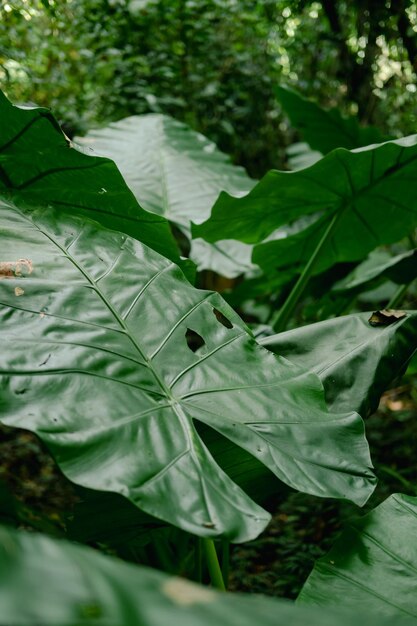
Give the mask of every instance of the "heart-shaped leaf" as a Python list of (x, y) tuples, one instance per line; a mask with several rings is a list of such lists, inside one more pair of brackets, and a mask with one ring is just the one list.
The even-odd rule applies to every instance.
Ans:
[(64, 473), (74, 482), (90, 488), (121, 493), (146, 512), (198, 535), (226, 535), (239, 542), (257, 536), (270, 518), (217, 466), (193, 423), (197, 419), (252, 454), (289, 486), (318, 495), (349, 498), (362, 505), (373, 491), (374, 481), (362, 422), (357, 414), (328, 414), (318, 378), (259, 347), (242, 322), (218, 294), (196, 290), (186, 281), (178, 267), (126, 235), (100, 228), (99, 224), (47, 210), (29, 214), (3, 205), (0, 214), (1, 250), (6, 260), (27, 259), (31, 270), (24, 274), (19, 271), (0, 280), (0, 385), (0, 417), (6, 424), (35, 431), (49, 447)]
[(341, 535), (329, 553), (317, 562), (313, 571), (303, 588), (298, 599), (299, 604), (318, 605), (322, 607), (362, 610), (369, 610), (382, 616), (410, 616), (417, 620), (417, 609), (415, 599), (415, 592), (417, 585), (417, 546), (415, 540), (417, 529), (417, 498), (395, 493), (370, 513), (362, 518), (352, 523)]
[[(244, 198), (233, 198), (223, 192), (213, 208), (211, 218), (200, 226), (193, 226), (193, 234), (214, 242), (221, 237), (232, 237), (248, 243), (256, 243), (271, 235), (270, 240), (256, 246), (252, 258), (266, 273), (289, 272), (295, 274), (301, 270), (312, 256), (327, 231), (326, 243), (315, 263), (314, 273), (319, 273), (339, 262), (360, 260), (380, 244), (388, 244), (400, 240), (417, 224), (417, 146), (416, 135), (403, 139), (352, 151), (337, 149), (307, 169), (294, 172), (271, 171)], [(270, 234), (281, 226), (291, 223), (294, 231), (292, 236), (289, 232)], [(304, 220), (307, 214), (314, 220), (301, 228), (297, 228), (298, 220)]]

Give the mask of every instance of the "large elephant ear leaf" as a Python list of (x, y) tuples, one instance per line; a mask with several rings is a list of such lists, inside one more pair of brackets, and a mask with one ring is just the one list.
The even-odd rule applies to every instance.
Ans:
[(33, 208), (50, 207), (65, 209), (76, 214), (93, 218), (106, 226), (126, 233), (175, 261), (179, 260), (178, 250), (166, 220), (142, 209), (124, 181), (116, 166), (110, 159), (80, 153), (65, 136), (48, 108), (22, 108), (12, 105), (0, 90), (0, 115), (2, 122), (0, 129), (0, 199), (12, 201), (21, 207)]
[(1, 254), (0, 307), (0, 417), (7, 425), (28, 429), (38, 434), (49, 447), (64, 473), (78, 485), (122, 494), (147, 513), (198, 535), (224, 535), (238, 542), (257, 536), (270, 518), (217, 466), (194, 425), (197, 419), (252, 454), (285, 483), (296, 489), (323, 496), (349, 498), (362, 505), (375, 487), (362, 421), (357, 414), (328, 414), (319, 378), (258, 346), (240, 319), (218, 294), (197, 290), (188, 283), (178, 267), (132, 238), (102, 228), (96, 223), (49, 210), (27, 213), (3, 205), (0, 211)]
[(309, 144), (311, 148), (325, 154), (337, 148), (342, 147), (348, 149), (353, 149), (372, 144), (386, 141), (390, 138), (385, 136), (376, 127), (360, 125), (357, 116), (343, 117), (337, 108), (325, 110), (312, 101), (303, 97), (296, 92), (286, 87), (281, 86), (276, 88), (276, 93), (279, 101), (294, 127), (299, 130), (304, 140)]
[[(321, 245), (321, 251), (314, 264), (314, 273), (319, 273), (340, 262), (361, 260), (379, 245), (393, 243), (405, 237), (417, 223), (416, 177), (417, 169), (417, 135), (398, 140), (350, 151), (340, 148), (330, 153), (309, 168), (293, 172), (270, 171), (244, 198), (234, 198), (223, 192), (214, 206), (209, 220), (193, 227), (193, 235), (212, 241), (227, 237), (250, 243), (262, 242), (255, 246), (252, 259), (267, 273), (275, 275), (283, 271), (298, 273)], [(278, 231), (285, 224), (292, 224), (293, 234)]]
[(298, 599), (298, 604), (309, 604), (329, 608), (334, 607), (359, 610), (368, 610), (383, 616), (411, 616), (417, 620), (417, 608), (415, 597), (417, 582), (417, 545), (415, 539), (417, 532), (417, 498), (395, 493), (370, 513), (350, 525), (342, 534), (328, 554), (317, 562), (313, 571), (304, 586)]
[[(275, 626), (280, 623), (295, 626), (332, 626), (336, 623), (341, 626), (354, 626), (360, 621), (370, 626), (400, 626), (396, 620), (376, 618), (368, 613), (336, 613), (308, 607), (297, 606), (287, 601), (251, 595), (220, 593), (185, 580), (101, 554), (93, 549), (33, 533), (18, 532), (0, 525), (0, 613), (3, 624), (26, 626), (121, 626), (211, 626), (215, 622), (227, 626)], [(410, 626), (415, 622), (406, 620), (401, 625)]]
[[(209, 217), (211, 208), (220, 192), (224, 190), (235, 195), (246, 194), (256, 184), (245, 172), (243, 168), (232, 164), (229, 157), (220, 151), (215, 144), (183, 123), (163, 114), (148, 114), (128, 117), (101, 129), (92, 130), (84, 138), (76, 138), (77, 142), (92, 147), (96, 153), (114, 160), (139, 203), (147, 210), (165, 217), (181, 230), (190, 239), (190, 221), (201, 223)], [(190, 257), (197, 265), (200, 270), (208, 269), (231, 278), (253, 269), (251, 262), (252, 247), (235, 241), (224, 241), (212, 246), (200, 239), (191, 243)]]
[(394, 379), (405, 372), (408, 363), (417, 350), (417, 311), (407, 311), (405, 315), (392, 324), (374, 326), (369, 323), (371, 312), (338, 317), (267, 337), (259, 340), (262, 345), (288, 359), (295, 364), (304, 366), (318, 375), (323, 384), (329, 409), (335, 411), (357, 410), (364, 418), (376, 410), (381, 395)]

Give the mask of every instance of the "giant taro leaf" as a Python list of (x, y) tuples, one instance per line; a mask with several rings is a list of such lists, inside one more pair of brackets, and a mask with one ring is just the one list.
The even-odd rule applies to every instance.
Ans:
[(30, 208), (55, 207), (95, 219), (106, 226), (127, 233), (176, 262), (179, 258), (177, 248), (166, 220), (141, 208), (113, 162), (108, 159), (84, 154), (74, 148), (72, 143), (65, 137), (49, 110), (42, 108), (22, 108), (12, 105), (0, 90), (0, 198)]
[[(248, 243), (256, 243), (271, 235), (271, 240), (260, 244), (254, 248), (253, 260), (266, 272), (297, 272), (306, 264), (327, 230), (331, 231), (313, 271), (320, 272), (339, 262), (360, 260), (380, 244), (388, 244), (400, 240), (417, 224), (417, 154), (416, 135), (403, 139), (352, 151), (337, 149), (309, 168), (295, 172), (270, 171), (244, 198), (234, 198), (223, 192), (213, 208), (211, 218), (200, 226), (193, 226), (194, 234), (213, 242), (220, 237), (232, 237)], [(284, 224), (292, 224), (294, 234), (277, 239), (273, 232)], [(315, 220), (304, 228), (299, 229), (296, 224), (308, 214)]]
[(325, 154), (337, 148), (342, 147), (348, 149), (353, 149), (388, 140), (376, 127), (360, 125), (357, 117), (343, 117), (337, 108), (326, 110), (321, 108), (314, 102), (303, 97), (291, 89), (282, 86), (275, 89), (279, 101), (294, 127), (299, 130), (304, 139), (313, 149)]
[[(162, 215), (178, 226), (189, 236), (190, 221), (200, 223), (209, 217), (211, 208), (222, 189), (238, 196), (248, 192), (256, 182), (248, 177), (243, 168), (232, 165), (229, 158), (204, 136), (191, 130), (187, 125), (165, 115), (157, 114), (148, 114), (140, 116), (132, 116), (111, 124), (106, 128), (90, 131), (86, 137), (76, 139), (80, 144), (90, 146), (96, 153), (114, 160), (140, 204), (147, 210)], [(190, 257), (197, 263), (199, 270), (210, 269), (228, 277), (234, 277), (253, 269), (251, 262), (252, 247), (232, 240), (211, 245), (201, 239), (192, 243)]]
[(411, 626), (416, 623), (411, 620), (399, 621), (394, 618), (382, 619), (366, 612), (342, 613), (294, 605), (287, 601), (251, 595), (220, 593), (179, 578), (103, 555), (90, 548), (52, 539), (39, 534), (19, 532), (0, 525), (0, 616), (3, 624), (27, 626), (143, 626), (211, 626), (214, 622), (226, 626), (276, 626), (281, 623), (296, 626), (332, 626), (336, 623), (342, 626), (354, 626), (360, 621), (370, 626)]
[(416, 590), (417, 586), (417, 545), (415, 539), (417, 532), (417, 498), (395, 493), (366, 516), (352, 523), (342, 534), (328, 554), (317, 562), (313, 571), (303, 588), (298, 600), (300, 604), (318, 605), (322, 607), (372, 611), (375, 615), (396, 617), (411, 616), (417, 620)]
[(96, 223), (49, 210), (27, 213), (3, 205), (0, 214), (1, 237), (0, 324), (0, 418), (8, 425), (35, 431), (48, 446), (64, 473), (78, 485), (122, 494), (147, 513), (199, 535), (225, 535), (236, 541), (254, 537), (265, 527), (269, 517), (217, 466), (195, 427), (194, 420), (204, 423), (256, 457), (284, 482), (297, 489), (322, 496), (349, 498), (361, 505), (373, 490), (374, 482), (362, 422), (357, 414), (328, 414), (319, 378), (266, 351), (255, 342), (238, 316), (230, 309), (218, 294), (196, 290), (185, 279), (179, 268), (131, 237), (102, 228)]
[(376, 410), (381, 395), (392, 381), (404, 372), (409, 361), (417, 349), (417, 311), (407, 311), (405, 317), (390, 325), (372, 326), (368, 321), (371, 313), (363, 313), (339, 317), (281, 333), (259, 340), (262, 345), (288, 359), (293, 363), (315, 372), (321, 380), (325, 389), (326, 400), (330, 410), (335, 411), (356, 410), (364, 417)]

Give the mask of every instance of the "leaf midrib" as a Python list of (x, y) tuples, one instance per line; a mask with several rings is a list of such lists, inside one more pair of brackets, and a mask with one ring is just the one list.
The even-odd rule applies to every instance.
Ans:
[[(160, 377), (154, 367), (151, 360), (146, 355), (124, 321), (118, 314), (91, 277), (77, 262), (73, 256), (37, 224), (34, 219), (32, 223), (27, 216), (22, 216), (28, 221), (34, 225), (53, 245), (59, 249), (62, 253), (84, 277), (100, 298), (119, 325), (123, 332), (128, 338), (148, 367), (158, 385), (167, 399), (169, 405), (175, 413), (183, 431), (187, 444), (184, 454), (190, 453), (197, 467), (201, 467), (195, 448), (195, 430), (191, 420), (184, 411), (179, 400), (172, 394), (170, 389)], [(204, 480), (208, 479), (200, 472), (199, 477), (202, 487), (202, 492), (205, 497)], [(206, 496), (206, 509), (209, 514), (209, 509)], [(166, 269), (175, 265), (172, 262)], [(203, 442), (199, 439), (199, 443), (203, 446)], [(141, 291), (142, 294), (147, 285)], [(236, 508), (236, 502), (232, 505)], [(186, 372), (182, 371), (179, 376)], [(81, 234), (82, 233), (78, 233), (78, 238)], [(80, 227), (83, 229), (84, 225)]]

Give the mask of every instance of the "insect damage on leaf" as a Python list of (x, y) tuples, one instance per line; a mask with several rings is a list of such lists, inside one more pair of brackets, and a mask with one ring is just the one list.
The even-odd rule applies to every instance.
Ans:
[(370, 325), (375, 326), (382, 326), (389, 325), (394, 323), (400, 319), (405, 317), (406, 315), (405, 311), (389, 309), (384, 309), (373, 312), (371, 316), (368, 321)]
[(31, 260), (27, 259), (20, 259), (16, 261), (0, 261), (0, 279), (9, 279), (15, 277), (20, 277), (32, 274), (33, 268), (33, 264)]
[(188, 328), (185, 335), (188, 346), (192, 352), (196, 352), (199, 348), (203, 347), (206, 343), (202, 336), (198, 333), (192, 329)]
[(213, 307), (213, 312), (217, 320), (224, 326), (229, 329), (233, 329), (233, 325), (227, 317), (217, 309)]

